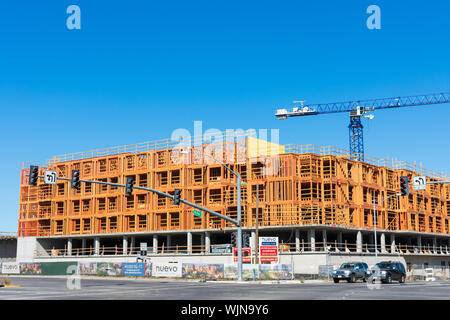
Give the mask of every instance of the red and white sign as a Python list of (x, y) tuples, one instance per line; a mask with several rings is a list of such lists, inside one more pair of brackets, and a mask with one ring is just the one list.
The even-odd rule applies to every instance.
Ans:
[(278, 263), (279, 259), (279, 252), (278, 248), (279, 246), (278, 237), (259, 237), (259, 251), (260, 263), (269, 262), (273, 262)]
[[(249, 247), (243, 247), (242, 250), (242, 262), (245, 263), (252, 263), (252, 257), (251, 248)], [(238, 262), (238, 258), (237, 256), (238, 254), (237, 247), (233, 247), (233, 260), (234, 262)]]

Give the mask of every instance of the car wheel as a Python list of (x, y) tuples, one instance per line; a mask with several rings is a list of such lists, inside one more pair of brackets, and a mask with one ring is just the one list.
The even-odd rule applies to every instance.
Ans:
[(367, 282), (367, 278), (365, 277), (362, 278), (363, 282)]
[(333, 279), (334, 283), (339, 283), (339, 279)]
[(399, 283), (405, 283), (405, 277), (406, 276), (402, 275), (399, 281)]
[(349, 281), (350, 283), (354, 283), (355, 281), (355, 276), (353, 273), (350, 277)]
[(392, 282), (392, 278), (389, 274), (386, 279), (386, 283), (391, 284)]

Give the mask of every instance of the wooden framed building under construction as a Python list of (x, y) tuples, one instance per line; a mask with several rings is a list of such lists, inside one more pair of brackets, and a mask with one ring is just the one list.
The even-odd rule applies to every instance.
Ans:
[[(218, 163), (203, 155), (207, 153), (223, 162), (242, 177), (242, 224), (244, 228), (254, 229), (258, 215), (258, 226), (286, 228), (310, 225), (367, 229), (374, 227), (374, 198), (377, 204), (376, 217), (378, 230), (420, 232), (446, 235), (450, 234), (450, 186), (446, 184), (429, 184), (426, 191), (414, 191), (411, 186), (409, 196), (383, 199), (399, 192), (399, 177), (426, 175), (430, 181), (444, 180), (445, 176), (408, 163), (374, 158), (365, 155), (364, 161), (355, 161), (349, 152), (333, 147), (322, 148), (311, 145), (277, 145), (246, 135), (235, 136), (200, 144), (192, 143), (182, 147), (178, 141), (166, 140), (55, 157), (39, 170), (42, 176), (45, 169), (57, 171), (59, 177), (70, 178), (72, 170), (80, 169), (81, 179), (125, 183), (126, 177), (133, 176), (138, 186), (148, 187), (172, 194), (175, 189), (182, 189), (182, 198), (235, 219), (237, 215), (236, 178)], [(132, 195), (126, 196), (123, 188), (82, 183), (80, 190), (70, 189), (70, 181), (59, 181), (54, 185), (47, 185), (40, 180), (37, 186), (28, 186), (28, 166), (24, 165), (21, 174), (18, 237), (65, 237), (162, 232), (189, 232), (199, 230), (221, 231), (235, 228), (229, 222), (205, 213), (200, 217), (193, 215), (193, 209), (184, 205), (175, 206), (171, 200), (145, 191), (134, 190)]]

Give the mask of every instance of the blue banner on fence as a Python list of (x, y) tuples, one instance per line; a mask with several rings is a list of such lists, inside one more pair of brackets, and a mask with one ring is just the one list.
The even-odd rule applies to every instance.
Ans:
[(145, 276), (145, 263), (124, 263), (122, 264), (123, 270), (123, 275), (126, 276)]

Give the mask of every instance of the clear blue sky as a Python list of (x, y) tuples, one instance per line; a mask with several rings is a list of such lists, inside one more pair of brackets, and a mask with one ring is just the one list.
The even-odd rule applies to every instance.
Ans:
[[(0, 106), (1, 110), (0, 231), (17, 231), (20, 162), (25, 161), (43, 163), (54, 155), (166, 138), (177, 128), (192, 130), (194, 120), (202, 120), (205, 129), (212, 128), (279, 128), (282, 143), (329, 145), (348, 149), (348, 114), (329, 115), (278, 121), (273, 114), (278, 107), (290, 107), (293, 100), (305, 100), (309, 103), (316, 103), (450, 91), (450, 1), (261, 1), (210, 0), (206, 1), (74, 1), (4, 1), (0, 3)], [(377, 111), (374, 120), (364, 122), (366, 155), (421, 162), (426, 168), (450, 173), (449, 127), (450, 109), (447, 105)], [(66, 25), (66, 7), (75, 3), (81, 7), (81, 30), (67, 30)], [(366, 8), (373, 3), (381, 7), (381, 30), (368, 30)], [(407, 137), (400, 134), (400, 126), (407, 126)]]

